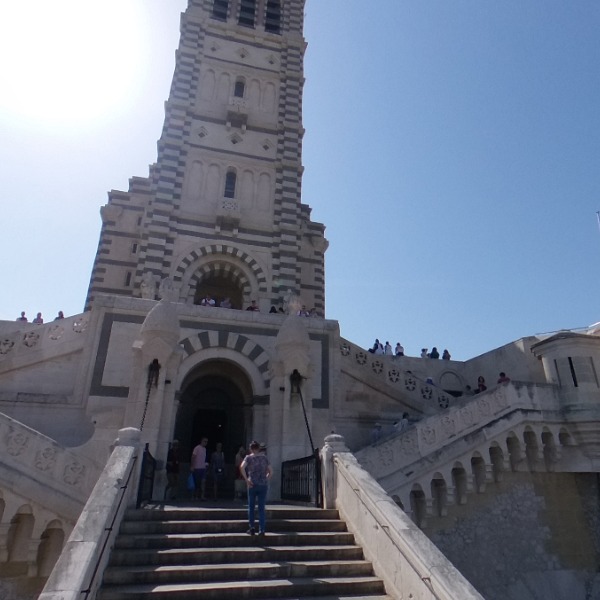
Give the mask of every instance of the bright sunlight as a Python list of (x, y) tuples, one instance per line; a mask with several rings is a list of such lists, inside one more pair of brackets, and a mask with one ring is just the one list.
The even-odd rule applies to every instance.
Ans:
[(27, 0), (27, 2), (4, 2), (0, 7), (0, 74), (3, 89), (0, 95), (0, 111), (3, 117), (23, 118), (48, 123), (71, 125), (106, 117), (120, 105), (135, 85), (143, 50), (143, 37), (134, 25), (142, 20), (138, 14), (140, 3), (127, 0), (103, 0), (99, 3), (82, 0)]

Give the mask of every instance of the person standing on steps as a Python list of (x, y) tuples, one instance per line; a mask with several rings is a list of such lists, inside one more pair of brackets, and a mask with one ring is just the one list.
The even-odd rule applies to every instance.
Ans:
[(247, 485), (248, 495), (248, 514), (249, 528), (247, 532), (250, 536), (255, 534), (255, 503), (258, 502), (258, 506), (259, 536), (265, 536), (266, 518), (266, 499), (269, 481), (272, 476), (272, 469), (267, 455), (260, 452), (260, 444), (256, 441), (251, 441), (250, 448), (251, 453), (245, 457), (240, 466), (240, 471)]
[(217, 442), (215, 451), (212, 453), (210, 463), (210, 470), (212, 475), (213, 485), (213, 490), (214, 500), (218, 499), (218, 487), (224, 478), (225, 472), (225, 459), (222, 447), (222, 442)]
[(204, 436), (199, 443), (193, 450), (191, 458), (190, 470), (193, 473), (195, 485), (195, 492), (194, 497), (198, 498), (202, 501), (206, 501), (205, 491), (207, 459), (207, 452), (206, 448), (209, 440)]

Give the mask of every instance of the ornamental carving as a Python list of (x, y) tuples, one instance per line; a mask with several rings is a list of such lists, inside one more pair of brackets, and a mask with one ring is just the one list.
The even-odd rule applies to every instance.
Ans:
[(400, 373), (401, 372), (396, 369), (392, 369), (388, 371), (388, 380), (392, 383), (396, 383), (399, 381), (400, 377)]
[(436, 432), (434, 428), (426, 424), (421, 430), (421, 436), (424, 442), (428, 445), (433, 445), (436, 441), (437, 437)]
[(383, 370), (383, 365), (382, 361), (378, 360), (374, 360), (371, 365), (372, 367), (373, 372), (377, 374), (381, 374)]
[(473, 425), (475, 421), (475, 417), (473, 413), (472, 407), (468, 406), (464, 406), (460, 411), (461, 418), (464, 424), (468, 426)]
[(416, 388), (416, 382), (415, 378), (411, 376), (407, 376), (405, 379), (405, 388), (409, 391), (414, 391)]
[(401, 440), (402, 452), (407, 455), (418, 454), (418, 444), (416, 432), (415, 430), (403, 435)]
[(16, 431), (11, 428), (6, 440), (6, 445), (8, 454), (12, 456), (18, 456), (22, 454), (25, 450), (28, 442), (28, 437), (24, 434), (22, 432)]
[(503, 387), (498, 387), (493, 393), (493, 398), (497, 405), (501, 408), (506, 408), (507, 404), (506, 396), (505, 391)]
[(83, 478), (86, 469), (84, 465), (76, 461), (66, 465), (64, 472), (64, 476), (63, 478), (64, 482), (70, 485), (75, 486), (79, 484)]
[(52, 447), (47, 447), (42, 450), (37, 452), (34, 464), (36, 468), (40, 470), (45, 472), (50, 470), (54, 467), (56, 460), (56, 449)]
[(54, 341), (58, 340), (62, 338), (65, 330), (63, 326), (59, 325), (52, 325), (49, 330), (49, 338)]
[(424, 400), (431, 400), (433, 395), (433, 389), (429, 386), (422, 386), (421, 389), (421, 395)]
[(365, 365), (367, 361), (367, 357), (365, 353), (361, 351), (360, 351), (356, 353), (356, 362), (360, 365)]
[(86, 317), (82, 317), (77, 319), (73, 322), (73, 331), (76, 333), (80, 333), (84, 332), (87, 328), (88, 327), (89, 319)]
[(378, 450), (379, 456), (379, 462), (384, 466), (390, 466), (393, 462), (393, 452), (391, 447), (387, 444), (384, 446), (380, 446)]
[(36, 332), (31, 331), (26, 333), (25, 332), (23, 339), (23, 343), (25, 346), (30, 348), (35, 346), (38, 342), (41, 335)]
[(349, 355), (351, 350), (349, 345), (344, 343), (345, 344), (341, 344), (340, 349), (342, 356), (347, 356)]
[(14, 341), (13, 341), (9, 339), (4, 339), (0, 341), (0, 355), (5, 355), (7, 354), (13, 349), (14, 345)]
[(444, 415), (441, 420), (441, 424), (442, 430), (449, 436), (453, 436), (456, 432), (456, 424), (453, 418), (448, 415)]
[(442, 394), (438, 396), (438, 404), (440, 408), (444, 409), (448, 408), (450, 401), (449, 402), (449, 397), (446, 395)]
[(482, 415), (487, 416), (491, 415), (492, 410), (488, 399), (484, 397), (477, 400), (477, 404)]

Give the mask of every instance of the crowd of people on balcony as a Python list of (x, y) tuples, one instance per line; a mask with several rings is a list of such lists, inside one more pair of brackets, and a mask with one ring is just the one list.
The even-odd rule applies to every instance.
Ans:
[[(44, 320), (41, 312), (37, 312), (36, 317), (30, 323), (37, 324), (43, 324)], [(29, 321), (25, 311), (22, 311), (20, 315), (16, 320), (17, 322), (28, 323)], [(58, 311), (57, 315), (54, 319), (54, 321), (64, 319), (64, 315), (63, 311)]]

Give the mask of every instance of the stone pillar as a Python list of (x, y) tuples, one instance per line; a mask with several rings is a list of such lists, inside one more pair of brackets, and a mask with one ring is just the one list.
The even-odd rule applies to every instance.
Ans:
[(329, 509), (336, 508), (336, 469), (334, 461), (334, 457), (336, 453), (345, 452), (349, 452), (342, 435), (336, 434), (331, 434), (325, 437), (323, 448), (321, 452), (322, 470), (323, 502), (324, 508)]

